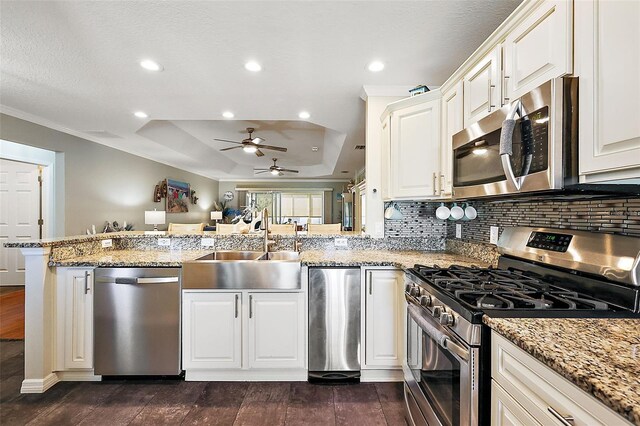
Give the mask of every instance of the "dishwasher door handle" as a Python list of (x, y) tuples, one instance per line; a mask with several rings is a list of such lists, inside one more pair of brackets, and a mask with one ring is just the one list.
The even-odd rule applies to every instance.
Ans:
[(102, 283), (129, 284), (153, 284), (166, 283), (179, 282), (179, 277), (158, 277), (154, 278), (134, 277), (118, 277), (114, 278), (108, 277), (100, 278), (96, 278), (96, 281)]

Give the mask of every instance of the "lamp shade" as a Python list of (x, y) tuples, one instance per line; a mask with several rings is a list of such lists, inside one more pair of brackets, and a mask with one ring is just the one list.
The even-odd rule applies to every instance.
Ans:
[(166, 215), (165, 211), (159, 211), (155, 210), (153, 211), (145, 211), (145, 224), (152, 225), (165, 224), (166, 220)]
[(223, 217), (223, 212), (221, 211), (212, 211), (210, 216), (211, 220), (221, 220)]

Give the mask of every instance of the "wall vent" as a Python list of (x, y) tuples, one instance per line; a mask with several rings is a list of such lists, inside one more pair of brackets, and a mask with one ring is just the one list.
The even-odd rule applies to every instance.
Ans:
[(365, 150), (365, 145), (356, 145), (354, 149), (357, 150)]

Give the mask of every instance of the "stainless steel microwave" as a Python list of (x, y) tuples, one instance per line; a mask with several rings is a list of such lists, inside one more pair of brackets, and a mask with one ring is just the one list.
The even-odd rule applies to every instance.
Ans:
[(508, 104), (453, 136), (453, 188), (455, 198), (467, 198), (562, 190), (565, 186), (577, 183), (577, 160), (578, 78), (565, 77), (551, 80)]

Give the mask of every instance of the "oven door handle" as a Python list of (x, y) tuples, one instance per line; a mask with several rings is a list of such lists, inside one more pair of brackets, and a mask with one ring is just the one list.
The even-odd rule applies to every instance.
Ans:
[(440, 340), (440, 345), (445, 349), (453, 353), (465, 361), (469, 361), (469, 351), (464, 348), (451, 340), (449, 337), (445, 336)]
[(511, 163), (511, 157), (513, 154), (513, 134), (516, 124), (516, 115), (522, 116), (522, 105), (519, 99), (512, 103), (511, 108), (505, 120), (503, 121), (500, 136), (500, 153), (503, 170), (508, 181), (510, 181), (516, 188), (519, 192), (525, 177), (516, 178)]

